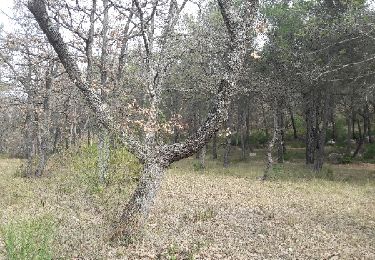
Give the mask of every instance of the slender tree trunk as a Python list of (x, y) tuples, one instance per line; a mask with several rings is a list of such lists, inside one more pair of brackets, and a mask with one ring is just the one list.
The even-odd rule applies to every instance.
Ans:
[[(276, 110), (274, 113), (274, 125), (273, 136), (271, 140), (269, 142), (267, 148), (266, 161), (266, 165), (263, 176), (262, 176), (261, 180), (266, 180), (268, 177), (272, 169), (273, 162), (272, 153), (274, 145), (278, 142), (279, 130), (277, 114)], [(276, 106), (276, 101), (275, 104)]]
[(99, 175), (99, 179), (101, 183), (105, 183), (107, 179), (108, 175), (109, 163), (110, 154), (109, 139), (109, 134), (107, 129), (103, 127), (100, 127), (99, 139), (98, 148), (98, 161)]
[(282, 106), (282, 102), (280, 98), (278, 98), (277, 103), (277, 109), (276, 113), (277, 121), (277, 135), (278, 133), (277, 139), (278, 163), (284, 163), (284, 155), (286, 148), (285, 149), (284, 138), (284, 118)]
[(212, 155), (213, 159), (217, 159), (218, 158), (217, 149), (217, 134), (216, 132), (213, 136), (212, 151)]
[(248, 107), (246, 115), (246, 126), (245, 139), (246, 145), (245, 149), (248, 151), (253, 152), (253, 150), (252, 146), (250, 142), (250, 108)]
[(242, 108), (239, 112), (239, 123), (238, 125), (239, 129), (238, 133), (240, 138), (241, 150), (241, 159), (244, 160), (246, 159), (246, 138), (246, 106), (244, 103), (244, 106), (245, 108)]
[(26, 117), (26, 136), (25, 134), (26, 154), (27, 161), (26, 165), (25, 174), (28, 178), (32, 175), (33, 169), (33, 130), (32, 113), (31, 108), (32, 110), (32, 105), (28, 103), (28, 109)]
[(323, 165), (324, 161), (324, 152), (326, 137), (326, 132), (328, 127), (329, 115), (329, 100), (328, 93), (325, 93), (325, 97), (323, 97), (324, 99), (323, 108), (319, 108), (321, 109), (322, 120), (322, 124), (321, 129), (317, 129), (317, 147), (315, 153), (314, 168), (313, 166), (314, 171), (318, 172), (322, 170)]
[(352, 122), (351, 120), (352, 126), (352, 139), (356, 139), (355, 128), (356, 117), (356, 113), (354, 112), (354, 108), (352, 108)]
[(305, 97), (306, 111), (305, 109), (306, 130), (306, 159), (306, 163), (307, 165), (315, 163), (314, 162), (314, 157), (315, 143), (316, 145), (315, 138), (315, 134), (314, 123), (315, 119), (313, 102), (312, 97), (313, 99), (312, 95), (306, 95)]
[(205, 164), (206, 150), (206, 146), (204, 146), (199, 152), (199, 165), (201, 169), (205, 169), (206, 168)]
[(90, 146), (92, 145), (92, 141), (91, 132), (90, 128), (87, 128), (87, 145)]
[(293, 130), (293, 136), (296, 141), (298, 138), (297, 129), (295, 121), (294, 114), (291, 107), (289, 106), (288, 108), (290, 116), (292, 126)]
[(174, 126), (174, 142), (177, 143), (178, 143), (180, 139), (180, 135), (179, 130), (177, 126)]
[(268, 134), (268, 129), (267, 122), (266, 113), (264, 105), (262, 103), (262, 112), (263, 118), (264, 130), (267, 137), (269, 133)]
[(228, 134), (225, 140), (226, 140), (224, 154), (224, 166), (225, 168), (229, 167), (230, 161), (231, 144), (231, 134)]
[(347, 138), (346, 142), (347, 140), (346, 153), (347, 155), (351, 155), (351, 148), (352, 132), (352, 118), (350, 114), (351, 113), (348, 113), (346, 118), (347, 126)]
[(371, 119), (369, 114), (369, 116), (367, 125), (368, 129), (367, 131), (368, 135), (369, 143), (373, 143), (373, 139), (371, 131)]
[[(102, 44), (102, 48), (100, 69), (101, 75), (101, 96), (102, 100), (107, 100), (106, 96), (108, 75), (108, 65), (107, 67), (108, 59), (108, 41), (109, 19), (109, 5), (108, 0), (103, 0), (103, 9), (104, 7), (103, 15)], [(98, 152), (99, 158), (99, 176), (101, 183), (105, 183), (108, 173), (110, 153), (110, 136), (108, 130), (101, 124), (99, 135), (99, 147)]]
[(50, 109), (50, 99), (55, 71), (55, 65), (53, 61), (46, 73), (45, 92), (43, 99), (43, 107), (41, 117), (41, 124), (39, 130), (40, 145), (39, 156), (39, 163), (38, 167), (36, 171), (36, 176), (41, 176), (44, 172), (48, 159), (48, 146), (49, 138), (50, 116), (51, 118)]
[(54, 153), (58, 152), (58, 145), (61, 133), (61, 131), (59, 127), (57, 127), (55, 128), (54, 139), (53, 144), (53, 148), (52, 152)]

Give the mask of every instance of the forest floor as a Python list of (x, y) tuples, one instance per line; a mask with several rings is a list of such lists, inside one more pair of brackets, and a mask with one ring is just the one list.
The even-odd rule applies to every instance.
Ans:
[[(276, 165), (269, 181), (262, 182), (257, 179), (263, 172), (263, 164), (261, 160), (234, 163), (227, 169), (223, 168), (221, 162), (208, 160), (206, 170), (197, 170), (195, 159), (190, 158), (172, 166), (167, 175), (144, 231), (142, 239), (129, 246), (108, 243), (112, 222), (118, 217), (135, 183), (130, 182), (104, 187), (93, 186), (89, 177), (80, 176), (61, 164), (50, 166), (48, 176), (38, 179), (21, 178), (17, 172), (21, 161), (11, 159), (0, 159), (0, 259), (110, 259), (375, 259), (375, 170), (373, 165), (327, 166), (321, 175), (314, 175), (298, 162)], [(43, 257), (36, 258), (35, 251)]]

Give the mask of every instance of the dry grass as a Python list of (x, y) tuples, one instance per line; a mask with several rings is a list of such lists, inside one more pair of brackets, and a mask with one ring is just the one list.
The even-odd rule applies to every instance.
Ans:
[[(209, 160), (207, 171), (194, 171), (194, 159), (188, 159), (173, 166), (169, 171), (144, 232), (143, 240), (128, 247), (117, 245), (109, 245), (107, 239), (112, 220), (117, 217), (130, 193), (133, 183), (111, 186), (93, 191), (87, 179), (81, 178), (68, 167), (59, 166), (50, 169), (51, 175), (38, 180), (15, 177), (14, 173), (19, 161), (4, 159), (0, 161), (0, 226), (5, 226), (13, 221), (47, 215), (53, 217), (57, 227), (54, 239), (53, 251), (57, 259), (251, 259), (375, 259), (375, 192), (374, 169), (362, 165), (353, 169), (331, 166), (326, 170), (327, 175), (310, 177), (311, 173), (298, 164), (287, 164), (282, 167), (277, 167), (270, 181), (261, 182), (256, 179), (262, 172), (262, 162), (243, 162), (232, 165), (230, 169), (223, 169), (220, 164)], [(0, 258), (5, 258), (6, 254), (0, 240)]]

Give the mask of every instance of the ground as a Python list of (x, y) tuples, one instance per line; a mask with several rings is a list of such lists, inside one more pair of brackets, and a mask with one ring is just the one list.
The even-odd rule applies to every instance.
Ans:
[(48, 246), (54, 259), (375, 259), (375, 168), (371, 165), (328, 166), (321, 175), (313, 175), (299, 162), (276, 165), (270, 180), (263, 182), (258, 180), (263, 168), (262, 161), (237, 162), (228, 169), (224, 169), (220, 162), (209, 160), (205, 170), (197, 170), (194, 166), (195, 160), (190, 158), (172, 166), (168, 172), (153, 210), (143, 233), (143, 238), (129, 246), (107, 242), (112, 223), (118, 216), (134, 185), (131, 181), (106, 188), (92, 187), (90, 180), (79, 177), (70, 169), (62, 167), (48, 168), (52, 173), (41, 179), (20, 178), (16, 171), (21, 161), (9, 159), (0, 159), (0, 225), (2, 229), (0, 244), (0, 257), (5, 259), (9, 253), (9, 230), (19, 228), (30, 219), (50, 219), (54, 224), (53, 232)]

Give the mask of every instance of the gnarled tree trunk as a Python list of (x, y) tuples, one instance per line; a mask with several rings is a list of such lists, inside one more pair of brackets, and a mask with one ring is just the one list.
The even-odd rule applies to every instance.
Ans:
[(159, 160), (154, 159), (149, 161), (145, 162), (139, 182), (130, 200), (125, 208), (118, 224), (112, 237), (112, 239), (124, 238), (128, 243), (140, 236), (140, 232), (148, 216), (156, 197), (158, 191), (163, 179), (167, 167), (161, 165)]

